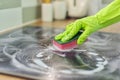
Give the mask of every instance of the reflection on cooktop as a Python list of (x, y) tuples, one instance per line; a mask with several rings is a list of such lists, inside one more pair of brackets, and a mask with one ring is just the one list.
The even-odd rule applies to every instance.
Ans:
[[(0, 72), (3, 73), (15, 75), (25, 77), (36, 79), (51, 80), (120, 80), (120, 67), (119, 69), (120, 63), (120, 48), (119, 44), (120, 38), (120, 34), (107, 33), (101, 32), (97, 32), (93, 34), (88, 38), (89, 40), (79, 47), (74, 49), (74, 50), (67, 52), (61, 52), (54, 50), (54, 49), (51, 42), (52, 38), (57, 34), (63, 31), (62, 29), (55, 29), (46, 27), (32, 26), (28, 26), (21, 29), (15, 30), (5, 34), (1, 35), (0, 36)], [(61, 54), (64, 55), (63, 57), (57, 55)]]

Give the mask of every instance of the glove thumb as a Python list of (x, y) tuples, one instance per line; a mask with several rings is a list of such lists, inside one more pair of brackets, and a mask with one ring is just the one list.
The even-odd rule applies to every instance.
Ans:
[(78, 43), (79, 45), (84, 43), (89, 35), (90, 35), (90, 30), (86, 29), (80, 36), (77, 41), (77, 45)]

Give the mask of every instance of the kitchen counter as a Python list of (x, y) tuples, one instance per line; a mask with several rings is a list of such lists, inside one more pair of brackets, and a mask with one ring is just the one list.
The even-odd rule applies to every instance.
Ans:
[[(42, 26), (51, 27), (55, 27), (59, 28), (57, 27), (61, 28), (65, 28), (66, 25), (74, 21), (75, 21), (75, 19), (72, 19), (68, 20), (59, 21), (49, 22), (45, 22), (39, 21), (33, 24), (34, 25), (38, 26), (38, 25)], [(106, 32), (119, 33), (120, 33), (120, 22), (118, 23), (117, 23), (102, 29), (100, 31)]]
[[(76, 20), (72, 19), (69, 19), (71, 20), (58, 21), (50, 22), (45, 22), (39, 21), (32, 24), (30, 25), (39, 26), (52, 27), (58, 28), (57, 27), (61, 28), (65, 28), (65, 24), (66, 25)], [(120, 33), (119, 29), (120, 31), (120, 23), (118, 23), (113, 25), (112, 25), (106, 28), (99, 30), (102, 31), (107, 32)], [(1, 74), (0, 75), (0, 80), (31, 80), (29, 79), (23, 78), (9, 75)]]

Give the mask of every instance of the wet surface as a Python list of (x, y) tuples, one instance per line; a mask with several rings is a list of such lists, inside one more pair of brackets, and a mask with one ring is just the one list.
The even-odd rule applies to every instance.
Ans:
[[(3, 34), (5, 35), (0, 35), (0, 72), (19, 76), (27, 77), (35, 79), (46, 80), (120, 80), (120, 76), (119, 78), (120, 72), (120, 44), (120, 34), (97, 32), (92, 35), (88, 38), (88, 41), (84, 44), (73, 50), (68, 52), (63, 52), (55, 51), (53, 47), (52, 46), (51, 39), (52, 41), (53, 36), (63, 31), (62, 29), (57, 29), (41, 27), (34, 27), (28, 26), (30, 27), (25, 27), (21, 29), (16, 30), (9, 33)], [(58, 56), (58, 54), (62, 54), (65, 56)]]

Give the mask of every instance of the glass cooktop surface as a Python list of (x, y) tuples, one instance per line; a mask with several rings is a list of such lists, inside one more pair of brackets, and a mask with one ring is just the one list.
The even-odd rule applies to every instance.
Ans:
[(99, 32), (92, 34), (84, 44), (70, 51), (66, 51), (62, 52), (58, 51), (54, 48), (52, 44), (52, 40), (56, 34), (57, 34), (63, 31), (63, 29), (52, 28), (48, 27), (31, 26), (27, 26), (20, 29), (14, 30), (10, 32), (3, 34), (0, 35), (0, 72), (3, 73), (19, 76), (35, 79), (46, 80), (120, 80), (120, 34), (111, 33)]

